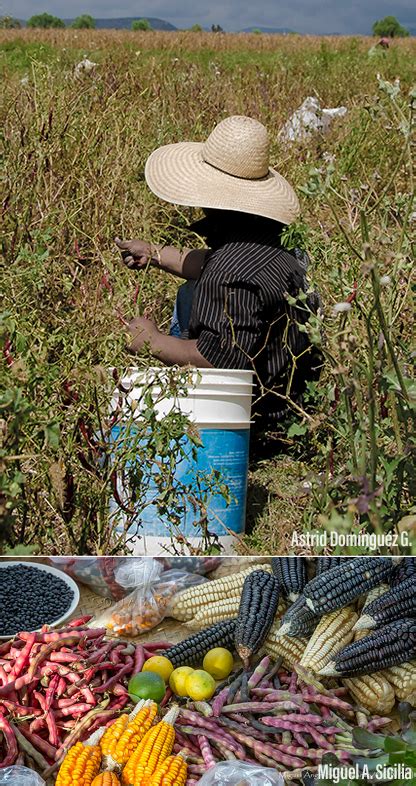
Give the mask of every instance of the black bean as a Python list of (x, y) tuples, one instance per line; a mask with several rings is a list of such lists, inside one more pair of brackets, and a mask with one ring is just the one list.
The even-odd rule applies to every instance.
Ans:
[(74, 597), (73, 590), (59, 577), (33, 566), (19, 564), (2, 567), (0, 561), (0, 636), (11, 636), (20, 631), (33, 631), (45, 624), (52, 624), (63, 615), (70, 607)]

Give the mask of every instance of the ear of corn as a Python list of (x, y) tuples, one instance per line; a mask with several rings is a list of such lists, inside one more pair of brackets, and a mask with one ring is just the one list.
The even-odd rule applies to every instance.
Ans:
[(298, 598), (304, 587), (307, 581), (306, 561), (301, 557), (274, 557), (271, 562), (273, 573), (277, 577), (283, 595), (293, 602)]
[(121, 783), (117, 775), (113, 772), (107, 771), (103, 771), (105, 772), (100, 773), (96, 776), (92, 782), (91, 786), (121, 786)]
[(84, 745), (82, 742), (78, 742), (69, 750), (64, 759), (59, 770), (56, 781), (56, 786), (77, 786), (82, 783), (82, 786), (91, 786), (94, 779), (99, 772), (101, 761), (101, 750), (99, 746)]
[(239, 609), (240, 601), (239, 596), (229, 598), (209, 604), (205, 607), (201, 608), (189, 622), (185, 623), (186, 627), (192, 630), (199, 630), (204, 627), (214, 624), (221, 621), (236, 618)]
[(395, 568), (391, 580), (391, 586), (395, 586), (399, 584), (410, 576), (416, 576), (416, 557), (404, 557), (399, 564)]
[[(245, 570), (219, 579), (208, 581), (195, 587), (191, 587), (183, 591), (174, 597), (173, 601), (166, 612), (169, 616), (181, 621), (190, 621), (198, 611), (215, 602), (233, 597), (240, 597), (245, 578), (251, 573), (258, 568), (258, 565), (253, 565)], [(271, 573), (271, 566), (265, 565), (261, 568), (270, 573)]]
[(416, 616), (416, 574), (409, 577), (374, 600), (365, 607), (365, 612), (357, 623), (357, 629), (370, 629), (387, 624), (398, 617), (411, 617)]
[(248, 576), (245, 580), (241, 596), (240, 606), (235, 629), (235, 643), (236, 649), (245, 666), (248, 667), (251, 656), (259, 650), (272, 626), (278, 605), (279, 595), (279, 583), (276, 577), (261, 570), (256, 570)]
[[(121, 769), (151, 726), (157, 713), (157, 707), (156, 703), (150, 700), (140, 701), (130, 715), (120, 716), (105, 732), (101, 742), (101, 748), (104, 758), (104, 765), (107, 770)], [(124, 718), (121, 724), (121, 718)]]
[(178, 755), (169, 756), (148, 780), (146, 786), (184, 786), (187, 778), (187, 765), (182, 755), (178, 753)]
[(320, 617), (314, 614), (306, 603), (306, 599), (302, 593), (297, 600), (289, 607), (283, 616), (279, 636), (307, 637), (312, 634), (318, 622)]
[(394, 690), (396, 698), (400, 701), (407, 701), (416, 706), (416, 660), (409, 663), (404, 663), (401, 665), (392, 667), (387, 670), (382, 672), (382, 674), (392, 686)]
[(308, 640), (305, 638), (298, 638), (279, 635), (280, 622), (276, 622), (271, 628), (265, 642), (264, 649), (266, 653), (276, 659), (282, 657), (282, 662), (285, 667), (290, 669), (294, 666), (299, 663), (306, 648)]
[(367, 709), (374, 714), (389, 714), (395, 705), (395, 694), (391, 685), (383, 674), (373, 674), (371, 675), (344, 679), (343, 682), (359, 705)]
[(366, 597), (364, 605), (361, 612), (361, 615), (355, 627), (354, 636), (354, 640), (357, 641), (361, 639), (370, 633), (370, 629), (365, 628), (360, 625), (362, 619), (366, 612), (367, 608), (372, 602), (378, 598), (383, 594), (389, 590), (389, 586), (386, 584), (382, 584), (369, 591)]
[(344, 560), (342, 564), (327, 571), (311, 580), (305, 587), (303, 591), (308, 607), (315, 613), (321, 615), (348, 605), (361, 595), (366, 593), (375, 586), (389, 580), (394, 568), (394, 564), (390, 558), (377, 558), (363, 557), (352, 559)]
[(100, 742), (104, 733), (104, 728), (100, 728), (84, 742), (79, 742), (70, 748), (65, 757), (60, 767), (56, 780), (55, 786), (77, 786), (82, 783), (82, 786), (91, 786), (93, 780), (100, 770), (101, 758), (101, 751)]
[(358, 617), (356, 613), (349, 607), (342, 609), (323, 616), (314, 631), (301, 658), (300, 665), (307, 669), (318, 673), (329, 661), (335, 654), (352, 641), (354, 634), (353, 629)]
[(175, 667), (183, 665), (192, 665), (201, 661), (207, 652), (214, 647), (223, 647), (229, 649), (233, 649), (234, 644), (235, 624), (235, 620), (225, 620), (202, 630), (196, 633), (165, 651), (165, 655)]
[(122, 772), (122, 782), (123, 786), (147, 786), (149, 779), (172, 752), (175, 738), (175, 733), (173, 727), (179, 711), (179, 707), (173, 706), (164, 719), (150, 729), (145, 735), (127, 762)]
[(319, 673), (326, 676), (336, 676), (341, 674), (347, 676), (356, 676), (364, 674), (371, 674), (416, 659), (416, 619), (403, 619), (385, 626), (359, 640), (354, 642), (343, 649)]
[(328, 556), (326, 557), (320, 557), (316, 558), (316, 575), (318, 576), (327, 571), (335, 567), (339, 566), (342, 562), (343, 558), (334, 556)]

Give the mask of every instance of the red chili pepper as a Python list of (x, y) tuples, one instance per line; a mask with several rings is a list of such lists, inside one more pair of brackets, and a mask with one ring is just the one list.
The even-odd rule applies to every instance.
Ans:
[(141, 289), (141, 285), (139, 283), (135, 288), (133, 296), (133, 302), (136, 306), (138, 298)]

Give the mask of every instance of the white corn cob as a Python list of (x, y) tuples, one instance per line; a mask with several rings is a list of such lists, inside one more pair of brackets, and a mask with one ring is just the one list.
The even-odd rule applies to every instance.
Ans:
[(312, 634), (299, 665), (307, 669), (317, 673), (342, 649), (352, 641), (354, 635), (353, 628), (359, 617), (350, 606), (332, 612), (323, 616)]
[(228, 599), (236, 597), (240, 598), (245, 578), (255, 570), (262, 569), (270, 573), (272, 572), (270, 565), (254, 565), (241, 572), (215, 580), (206, 582), (195, 587), (191, 587), (176, 595), (167, 611), (167, 615), (181, 621), (191, 621), (199, 611), (204, 609), (208, 605), (224, 599)]
[(366, 607), (372, 602), (389, 590), (391, 588), (386, 584), (382, 584), (375, 587), (369, 591), (366, 597), (364, 605), (361, 611), (360, 617), (357, 622), (354, 633), (354, 641), (357, 641), (361, 639), (373, 631), (369, 630), (371, 629), (361, 628), (360, 623), (362, 617), (364, 617)]
[(284, 667), (290, 668), (299, 663), (306, 648), (308, 641), (306, 638), (300, 638), (285, 636), (279, 636), (279, 631), (281, 624), (279, 619), (273, 625), (269, 632), (264, 645), (264, 649), (267, 654), (276, 658), (282, 657)]
[(371, 712), (383, 715), (390, 713), (394, 706), (395, 702), (395, 695), (393, 687), (383, 675), (379, 672), (371, 675), (365, 675), (358, 677), (348, 678), (344, 678), (342, 682), (347, 688), (358, 704)]
[[(209, 604), (205, 607), (201, 608), (191, 620), (185, 623), (186, 627), (192, 630), (199, 630), (210, 625), (223, 620), (235, 618), (238, 614), (240, 603), (240, 595)], [(284, 600), (280, 598), (276, 614), (275, 619), (280, 619), (286, 607)]]
[(392, 686), (394, 690), (396, 697), (399, 701), (407, 701), (414, 706), (416, 705), (416, 661), (412, 661), (388, 669), (379, 673), (385, 677)]

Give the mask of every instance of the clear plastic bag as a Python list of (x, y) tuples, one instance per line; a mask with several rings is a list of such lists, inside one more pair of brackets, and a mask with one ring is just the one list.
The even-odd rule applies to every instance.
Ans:
[(219, 568), (223, 561), (223, 557), (196, 557), (187, 556), (183, 557), (157, 557), (158, 561), (162, 562), (166, 570), (170, 569), (183, 571), (205, 575)]
[[(115, 600), (120, 600), (133, 589), (134, 584), (127, 585), (119, 581), (118, 574), (127, 560), (127, 558), (114, 557), (50, 557), (49, 562), (54, 566), (62, 570), (74, 579), (81, 582), (89, 587), (92, 591), (101, 596)], [(137, 558), (131, 557), (132, 562), (141, 561), (141, 558)]]
[(284, 786), (284, 779), (275, 769), (252, 765), (237, 761), (218, 762), (212, 769), (208, 770), (198, 782), (198, 786)]
[(12, 766), (4, 769), (0, 769), (0, 786), (7, 784), (11, 786), (45, 786), (45, 782), (34, 770), (21, 766)]
[(207, 580), (201, 575), (174, 570), (163, 571), (163, 565), (155, 559), (136, 559), (134, 564), (129, 559), (117, 573), (117, 579), (120, 583), (132, 581), (132, 576), (134, 572), (134, 590), (116, 604), (107, 609), (89, 624), (99, 627), (106, 627), (110, 632), (125, 636), (137, 636), (155, 627), (165, 616), (169, 605), (175, 595), (188, 587), (202, 583)]

